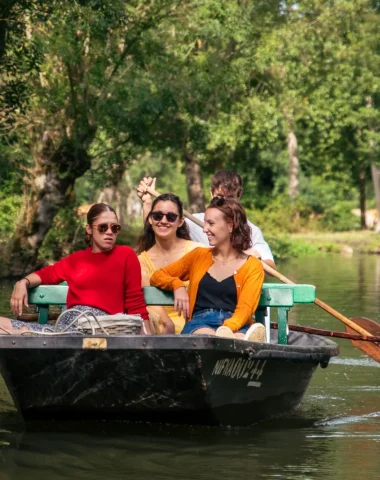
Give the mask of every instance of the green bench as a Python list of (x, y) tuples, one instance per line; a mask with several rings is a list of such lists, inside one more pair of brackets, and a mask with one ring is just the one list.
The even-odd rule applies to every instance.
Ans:
[[(277, 308), (278, 315), (278, 344), (287, 344), (287, 331), (288, 315), (290, 308), (297, 304), (302, 304), (313, 303), (316, 297), (315, 287), (312, 285), (290, 285), (270, 283), (264, 283), (258, 309), (255, 314), (256, 321), (266, 324), (265, 319), (266, 307)], [(45, 325), (48, 321), (49, 309), (49, 305), (59, 305), (63, 310), (66, 306), (66, 298), (68, 289), (67, 285), (55, 285), (53, 286), (41, 286), (29, 290), (29, 305), (35, 305), (38, 315), (38, 322)], [(169, 306), (173, 305), (173, 293), (168, 291), (161, 290), (155, 287), (144, 287), (144, 295), (147, 305), (155, 306), (158, 305)]]

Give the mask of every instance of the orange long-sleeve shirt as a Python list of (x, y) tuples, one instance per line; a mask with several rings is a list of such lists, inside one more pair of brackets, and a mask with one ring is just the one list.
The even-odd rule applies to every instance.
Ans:
[[(212, 254), (213, 248), (196, 248), (177, 261), (164, 268), (158, 270), (151, 276), (150, 281), (151, 285), (164, 289), (173, 291), (183, 286), (185, 281), (189, 280), (189, 285), (188, 289), (190, 308), (190, 319), (192, 316), (197, 296), (199, 283), (213, 263)], [(234, 313), (229, 319), (225, 320), (224, 325), (228, 327), (235, 332), (247, 324), (252, 324), (252, 315), (256, 309), (259, 301), (264, 277), (264, 271), (260, 261), (256, 257), (251, 257), (233, 274), (237, 292), (237, 304)]]

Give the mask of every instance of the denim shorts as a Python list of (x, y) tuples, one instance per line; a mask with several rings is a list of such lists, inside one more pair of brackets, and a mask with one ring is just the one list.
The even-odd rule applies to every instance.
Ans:
[[(224, 321), (232, 316), (233, 312), (224, 310), (214, 309), (205, 309), (195, 312), (191, 320), (185, 324), (181, 334), (191, 334), (195, 331), (201, 328), (210, 328), (214, 330), (218, 328), (223, 325)], [(241, 333), (245, 334), (249, 327), (249, 325), (246, 325), (239, 330), (239, 331), (234, 333)]]

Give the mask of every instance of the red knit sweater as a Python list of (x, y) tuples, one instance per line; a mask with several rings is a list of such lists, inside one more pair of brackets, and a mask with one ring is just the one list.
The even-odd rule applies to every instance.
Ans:
[(141, 271), (140, 264), (133, 249), (127, 246), (115, 246), (110, 252), (93, 253), (91, 247), (74, 253), (64, 258), (53, 265), (46, 267), (35, 272), (41, 279), (42, 284), (58, 284), (64, 281), (68, 283), (67, 307), (70, 308), (75, 305), (83, 305), (98, 308), (110, 314), (122, 313), (135, 314), (140, 314), (143, 319), (148, 319), (148, 315), (141, 285)]

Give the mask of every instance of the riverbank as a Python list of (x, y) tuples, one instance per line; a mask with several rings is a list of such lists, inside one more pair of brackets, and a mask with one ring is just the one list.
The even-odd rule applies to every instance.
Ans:
[(298, 246), (298, 250), (302, 250), (302, 244), (307, 252), (310, 248), (316, 253), (320, 253), (367, 254), (380, 254), (380, 235), (372, 231), (349, 231), (347, 232), (334, 232), (330, 233), (322, 232), (314, 232), (291, 234), (290, 239), (294, 244)]

